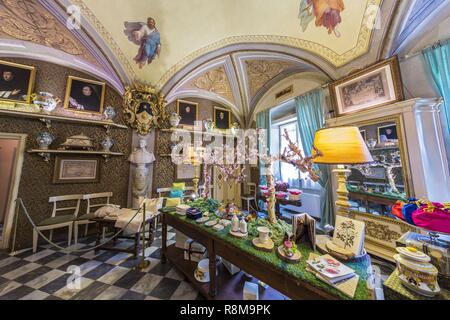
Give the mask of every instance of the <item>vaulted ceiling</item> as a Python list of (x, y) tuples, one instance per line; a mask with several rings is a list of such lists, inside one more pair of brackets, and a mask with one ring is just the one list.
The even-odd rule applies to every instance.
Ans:
[[(249, 121), (260, 99), (270, 87), (292, 74), (318, 74), (325, 83), (384, 58), (398, 48), (400, 41), (405, 42), (405, 33), (419, 23), (421, 17), (439, 9), (435, 4), (445, 0), (257, 0), (16, 0), (0, 0), (0, 56), (30, 57), (66, 65), (89, 73), (105, 80), (119, 92), (135, 81), (150, 83), (161, 89), (169, 101), (188, 96), (208, 98), (229, 106), (242, 122)], [(151, 53), (160, 52), (159, 56), (141, 66), (135, 60), (142, 42), (133, 32), (145, 25), (149, 16), (155, 20), (160, 39), (155, 46), (147, 48)], [(393, 20), (397, 34), (392, 34)]]

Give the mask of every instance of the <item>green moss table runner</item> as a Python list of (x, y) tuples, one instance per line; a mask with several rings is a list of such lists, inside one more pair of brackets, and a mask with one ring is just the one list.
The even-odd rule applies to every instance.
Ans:
[[(255, 237), (251, 235), (250, 230), (256, 227), (249, 224), (249, 235), (247, 239), (238, 239), (229, 234), (231, 226), (225, 227), (222, 231), (217, 231), (211, 227), (207, 227), (183, 216), (180, 216), (173, 212), (173, 210), (163, 209), (162, 211), (173, 216), (182, 221), (189, 224), (193, 227), (204, 231), (211, 235), (211, 237), (220, 239), (245, 252), (259, 259), (264, 262), (272, 265), (293, 277), (299, 279), (312, 285), (341, 299), (349, 300), (350, 298), (335, 288), (327, 284), (316, 278), (314, 274), (306, 271), (307, 264), (306, 262), (310, 254), (314, 252), (308, 245), (302, 244), (298, 244), (298, 249), (303, 256), (299, 264), (290, 264), (285, 262), (279, 258), (274, 250), (270, 253), (258, 250), (253, 247), (251, 240)], [(345, 264), (354, 270), (360, 277), (359, 283), (353, 300), (367, 300), (372, 299), (367, 287), (366, 282), (368, 278), (368, 269), (370, 266), (370, 259), (364, 262), (350, 262)], [(273, 239), (276, 245), (280, 244), (282, 239), (279, 238)], [(211, 216), (211, 219), (215, 219), (215, 216)]]

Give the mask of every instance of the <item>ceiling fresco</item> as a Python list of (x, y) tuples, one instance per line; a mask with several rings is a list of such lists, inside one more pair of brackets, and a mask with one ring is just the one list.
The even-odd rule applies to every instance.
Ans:
[[(179, 71), (196, 59), (212, 51), (242, 43), (266, 43), (283, 45), (304, 50), (314, 54), (333, 66), (338, 67), (345, 65), (368, 51), (374, 22), (370, 13), (381, 4), (383, 0), (299, 0), (267, 1), (262, 6), (260, 0), (197, 0), (193, 1), (173, 0), (134, 0), (125, 2), (121, 0), (73, 0), (69, 2), (80, 7), (83, 16), (96, 30), (107, 43), (131, 78), (148, 81), (160, 88)], [(68, 0), (59, 0), (67, 5)]]

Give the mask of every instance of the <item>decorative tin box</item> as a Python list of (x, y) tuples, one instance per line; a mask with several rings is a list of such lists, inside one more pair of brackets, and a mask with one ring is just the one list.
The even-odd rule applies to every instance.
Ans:
[(401, 238), (396, 241), (397, 246), (400, 247), (402, 246), (413, 247), (423, 252), (431, 258), (431, 262), (438, 270), (440, 275), (448, 279), (450, 278), (450, 236), (441, 235), (438, 239), (412, 232), (406, 232)]
[(431, 258), (425, 254), (412, 247), (401, 247), (396, 250), (400, 253), (394, 256), (397, 263), (397, 267), (399, 271), (399, 277), (403, 285), (412, 290), (424, 296), (433, 297), (441, 292), (438, 282), (438, 269), (430, 263)]
[(64, 143), (59, 146), (63, 149), (81, 149), (90, 150), (94, 149), (94, 144), (92, 139), (84, 135), (73, 135), (75, 136), (68, 137)]

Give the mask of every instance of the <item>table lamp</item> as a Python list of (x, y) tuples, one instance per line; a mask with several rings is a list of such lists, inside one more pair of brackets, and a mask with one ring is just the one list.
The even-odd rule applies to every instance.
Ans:
[(199, 170), (201, 163), (203, 148), (198, 148), (201, 149), (197, 152), (195, 151), (193, 146), (190, 146), (188, 150), (188, 154), (187, 158), (183, 161), (184, 164), (188, 164), (193, 166), (194, 168), (194, 175), (193, 182), (194, 194), (196, 198), (199, 196), (198, 190), (199, 178)]
[(315, 158), (313, 163), (320, 164), (336, 165), (339, 167), (332, 171), (337, 174), (338, 180), (338, 187), (337, 191), (338, 197), (336, 204), (338, 210), (338, 214), (348, 216), (351, 208), (348, 197), (348, 192), (346, 180), (346, 174), (352, 172), (344, 167), (344, 165), (366, 164), (374, 161), (358, 127), (354, 126), (346, 126), (344, 127), (339, 127), (323, 129), (317, 131), (315, 136), (313, 152), (312, 153)]

